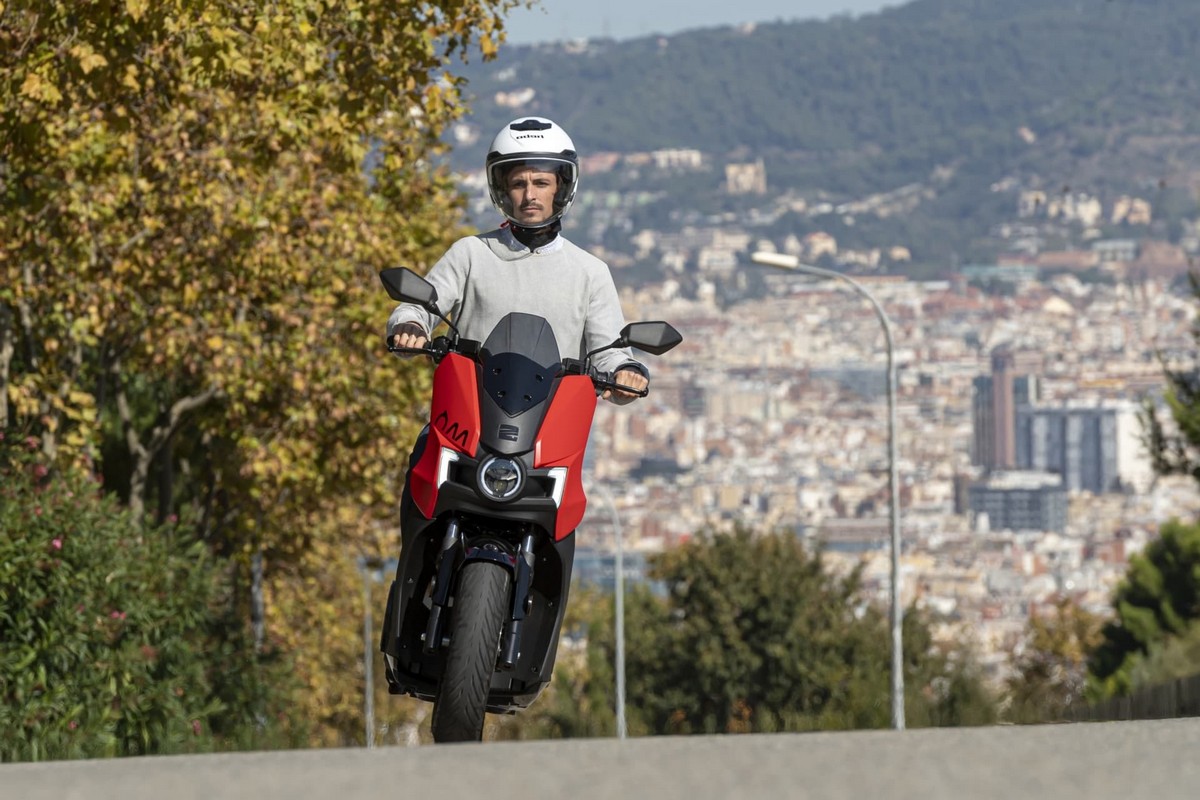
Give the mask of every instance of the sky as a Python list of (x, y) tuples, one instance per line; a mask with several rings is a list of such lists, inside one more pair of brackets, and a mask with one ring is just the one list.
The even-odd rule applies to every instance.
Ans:
[(907, 0), (540, 0), (534, 9), (515, 9), (507, 18), (506, 28), (509, 44), (528, 44), (586, 38), (607, 37), (620, 40), (655, 34), (672, 34), (691, 29), (755, 22), (792, 21), (802, 19), (824, 19), (839, 14), (859, 15), (902, 4)]

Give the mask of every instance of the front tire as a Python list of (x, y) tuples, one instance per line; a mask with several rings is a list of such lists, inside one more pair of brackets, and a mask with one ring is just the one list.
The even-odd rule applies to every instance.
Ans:
[(432, 719), (432, 731), (435, 742), (481, 741), (488, 694), (497, 659), (500, 635), (509, 610), (510, 574), (502, 565), (486, 561), (467, 563), (461, 570), (454, 599), (451, 636), (445, 668), (437, 690)]

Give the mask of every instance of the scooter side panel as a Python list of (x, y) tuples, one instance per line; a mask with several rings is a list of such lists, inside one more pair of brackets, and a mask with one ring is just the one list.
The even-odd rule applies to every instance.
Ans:
[(561, 540), (572, 532), (582, 520), (586, 507), (586, 499), (582, 484), (583, 460), (596, 406), (596, 394), (591, 379), (584, 376), (566, 376), (560, 381), (538, 433), (535, 445), (534, 467), (567, 467), (567, 482), (559, 508), (554, 533), (556, 539)]
[(438, 482), (438, 467), (442, 449), (449, 448), (473, 457), (479, 445), (481, 423), (478, 405), (478, 368), (473, 360), (457, 354), (450, 354), (443, 359), (434, 373), (429, 436), (424, 452), (412, 472), (409, 490), (418, 508), (427, 519), (432, 517), (437, 502)]

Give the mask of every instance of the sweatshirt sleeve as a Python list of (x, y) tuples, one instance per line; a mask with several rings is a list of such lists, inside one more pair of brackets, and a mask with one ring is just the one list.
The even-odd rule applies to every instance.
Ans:
[[(442, 314), (453, 319), (458, 317), (470, 264), (470, 256), (466, 240), (458, 240), (434, 265), (425, 277), (437, 290), (437, 305)], [(387, 335), (391, 334), (402, 324), (414, 322), (422, 326), (428, 335), (440, 322), (437, 317), (418, 306), (402, 302), (392, 311), (387, 323)]]
[[(590, 282), (590, 293), (584, 332), (586, 351), (591, 351), (611, 343), (618, 338), (625, 322), (618, 294), (607, 266), (601, 261)], [(626, 365), (634, 365), (649, 379), (649, 370), (640, 362), (634, 359), (630, 348), (619, 348), (605, 351), (596, 355), (593, 362), (598, 369), (609, 372), (614, 372)]]

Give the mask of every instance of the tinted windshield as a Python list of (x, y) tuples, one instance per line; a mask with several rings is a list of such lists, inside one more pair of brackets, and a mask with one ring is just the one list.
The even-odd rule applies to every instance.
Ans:
[(513, 312), (502, 318), (482, 345), (480, 357), (482, 368), (482, 391), (509, 416), (515, 416), (541, 403), (548, 397), (554, 379), (560, 371), (559, 349), (552, 329), (545, 319), (537, 316)]

